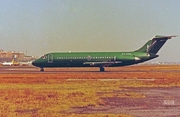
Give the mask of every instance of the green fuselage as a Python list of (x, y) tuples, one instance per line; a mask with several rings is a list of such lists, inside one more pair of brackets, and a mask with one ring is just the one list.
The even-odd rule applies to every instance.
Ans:
[(40, 72), (41, 71), (44, 71), (43, 67), (99, 67), (100, 69), (100, 71), (104, 71), (104, 67), (109, 67), (122, 66), (131, 65), (143, 62), (158, 57), (157, 53), (165, 43), (167, 40), (177, 36), (156, 36), (151, 39), (143, 46), (139, 49), (134, 51), (128, 52), (78, 52), (58, 53), (50, 53), (46, 54), (40, 58), (36, 60), (32, 63), (33, 65), (41, 68)]
[(142, 62), (158, 57), (158, 55), (152, 55), (148, 53), (140, 52), (70, 52), (66, 53), (50, 53), (46, 54), (34, 62), (33, 61), (33, 65), (37, 66), (41, 68), (48, 67), (108, 67), (123, 66), (135, 64)]

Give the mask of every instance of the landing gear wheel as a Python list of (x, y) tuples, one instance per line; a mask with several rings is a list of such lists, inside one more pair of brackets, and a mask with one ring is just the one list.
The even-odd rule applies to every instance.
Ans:
[(42, 68), (41, 67), (40, 72), (44, 72), (44, 69)]
[(102, 67), (100, 67), (100, 72), (104, 72), (106, 70)]

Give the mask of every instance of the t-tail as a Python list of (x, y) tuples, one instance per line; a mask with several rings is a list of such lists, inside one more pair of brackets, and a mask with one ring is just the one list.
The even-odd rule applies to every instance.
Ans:
[(144, 46), (134, 52), (143, 52), (148, 53), (154, 55), (158, 54), (157, 53), (165, 43), (167, 40), (172, 38), (173, 37), (177, 37), (175, 36), (162, 36), (156, 35), (158, 36), (155, 36), (144, 45)]

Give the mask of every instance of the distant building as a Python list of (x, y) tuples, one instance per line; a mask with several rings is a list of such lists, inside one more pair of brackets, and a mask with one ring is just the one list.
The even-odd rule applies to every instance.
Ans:
[(36, 59), (36, 57), (32, 56), (24, 56), (26, 55), (22, 52), (17, 52), (11, 51), (5, 52), (5, 51), (1, 49), (0, 52), (0, 62), (6, 62), (4, 61), (8, 62), (6, 61), (12, 61), (13, 58), (14, 60), (19, 62), (23, 61), (23, 62), (27, 61), (31, 61)]

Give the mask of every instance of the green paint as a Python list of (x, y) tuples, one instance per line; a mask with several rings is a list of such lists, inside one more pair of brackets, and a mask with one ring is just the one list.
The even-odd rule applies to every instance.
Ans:
[(40, 67), (42, 71), (44, 71), (43, 68), (46, 67), (100, 67), (100, 71), (104, 71), (104, 67), (113, 67), (131, 65), (136, 64), (153, 59), (157, 57), (158, 57), (157, 53), (165, 43), (168, 39), (170, 39), (176, 36), (155, 36), (155, 37), (148, 41), (144, 46), (139, 49), (135, 51), (127, 52), (75, 52), (59, 53), (61, 52), (55, 53), (50, 53), (46, 54), (32, 63), (35, 66)]

